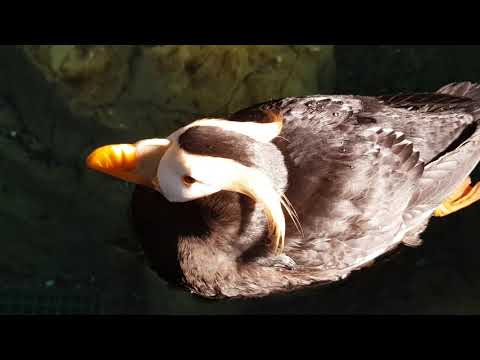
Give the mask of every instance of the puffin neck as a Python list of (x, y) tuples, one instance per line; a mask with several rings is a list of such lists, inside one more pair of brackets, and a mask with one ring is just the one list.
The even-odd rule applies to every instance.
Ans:
[(197, 219), (199, 226), (203, 229), (203, 233), (191, 234), (200, 241), (209, 243), (210, 246), (229, 253), (236, 257), (240, 255), (250, 247), (257, 241), (260, 241), (265, 234), (266, 228), (266, 220), (262, 208), (247, 196), (237, 193), (226, 191), (222, 191), (208, 197), (197, 200)]

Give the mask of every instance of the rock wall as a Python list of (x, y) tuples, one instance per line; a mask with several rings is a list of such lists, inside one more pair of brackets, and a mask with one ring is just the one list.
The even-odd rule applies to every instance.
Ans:
[(78, 152), (108, 139), (128, 139), (166, 134), (197, 117), (204, 116), (221, 116), (247, 106), (273, 98), (294, 95), (302, 95), (332, 90), (334, 82), (334, 69), (333, 46), (143, 46), (117, 45), (106, 46), (38, 45), (3, 50), (6, 65), (7, 91), (12, 94), (27, 128), (46, 146), (50, 148), (56, 158), (72, 161), (79, 156)]

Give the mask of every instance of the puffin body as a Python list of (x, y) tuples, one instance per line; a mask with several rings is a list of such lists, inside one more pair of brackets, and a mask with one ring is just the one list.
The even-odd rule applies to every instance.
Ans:
[[(160, 146), (147, 154), (144, 162), (126, 166), (124, 154), (120, 171), (105, 170), (106, 162), (97, 161), (105, 152), (91, 154), (88, 163), (90, 167), (138, 184), (132, 196), (131, 217), (146, 256), (154, 270), (167, 281), (184, 286), (194, 293), (209, 298), (258, 297), (314, 285), (326, 284), (345, 278), (353, 271), (367, 266), (377, 258), (402, 244), (417, 246), (421, 244), (420, 236), (432, 216), (443, 216), (467, 206), (480, 198), (478, 186), (470, 187), (469, 175), (480, 160), (480, 85), (467, 82), (446, 85), (436, 92), (380, 97), (324, 95), (285, 98), (271, 101), (242, 110), (222, 120), (201, 120), (178, 130), (163, 142), (147, 143)], [(177, 185), (177, 176), (184, 185)], [(147, 165), (156, 169), (146, 171)]]

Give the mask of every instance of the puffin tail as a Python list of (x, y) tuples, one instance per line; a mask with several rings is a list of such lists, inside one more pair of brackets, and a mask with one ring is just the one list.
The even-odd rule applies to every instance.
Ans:
[(436, 91), (438, 93), (455, 96), (460, 97), (464, 97), (469, 98), (475, 101), (480, 101), (480, 84), (470, 82), (465, 82), (451, 83), (442, 87)]

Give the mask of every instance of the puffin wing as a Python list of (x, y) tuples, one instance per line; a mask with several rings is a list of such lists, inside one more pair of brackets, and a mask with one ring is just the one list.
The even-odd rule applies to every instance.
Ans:
[(439, 113), (447, 111), (464, 112), (470, 113), (476, 111), (479, 105), (475, 103), (480, 100), (480, 84), (468, 82), (463, 82), (459, 83), (451, 83), (442, 87), (434, 93), (424, 93), (402, 94), (391, 96), (379, 96), (375, 98), (391, 107), (408, 109), (426, 113)]
[[(361, 214), (354, 218), (356, 233), (351, 233), (343, 239), (344, 244), (353, 249), (361, 249), (361, 251), (351, 253), (357, 258), (357, 262), (362, 263), (376, 257), (402, 240), (394, 235), (399, 233), (404, 225), (402, 218), (403, 214), (407, 211), (412, 198), (417, 191), (417, 185), (423, 174), (425, 164), (420, 158), (420, 153), (415, 148), (413, 143), (406, 139), (405, 135), (392, 129), (374, 127), (365, 130), (361, 136), (365, 137), (361, 147), (367, 146), (366, 150), (354, 163), (352, 171), (345, 181), (350, 194), (346, 196)], [(369, 259), (365, 259), (360, 253), (365, 252)], [(345, 263), (354, 263), (345, 258)]]
[[(450, 140), (445, 149), (434, 156), (426, 166), (423, 176), (419, 179), (417, 192), (413, 196), (408, 210), (404, 215), (404, 219), (408, 227), (421, 222), (424, 218), (429, 216), (447, 198), (458, 189), (480, 161), (480, 128), (478, 124), (480, 117), (480, 85), (468, 82), (446, 84), (435, 93), (431, 94), (417, 94), (413, 96), (399, 96), (387, 98), (381, 97), (388, 105), (396, 107), (415, 107), (419, 111), (437, 114), (448, 121), (448, 115), (451, 119), (449, 124), (457, 133), (457, 137)], [(433, 137), (441, 131), (430, 131)], [(435, 129), (435, 124), (433, 120), (431, 129)], [(460, 114), (462, 121), (458, 121)]]
[[(341, 269), (346, 272), (359, 268), (395, 247), (404, 240), (405, 235), (423, 226), (438, 206), (461, 185), (480, 160), (480, 129), (476, 130), (470, 137), (454, 150), (427, 164), (420, 159), (420, 154), (415, 148), (413, 143), (407, 140), (402, 133), (383, 128), (371, 128), (366, 130), (374, 133), (368, 136), (369, 149), (357, 162), (362, 170), (352, 173), (351, 182), (356, 184), (367, 176), (370, 180), (367, 190), (358, 198), (350, 199), (361, 212), (361, 216), (356, 219), (357, 233), (351, 233), (349, 238), (336, 238), (329, 241), (330, 250), (318, 253), (317, 264), (328, 264), (325, 269)], [(325, 239), (313, 239), (308, 247), (325, 246)], [(362, 166), (362, 159), (367, 161), (369, 165)]]
[(362, 266), (400, 243), (402, 238), (396, 235), (404, 228), (403, 216), (417, 190), (417, 184), (424, 171), (424, 164), (413, 144), (401, 133), (389, 128), (369, 127), (354, 135), (354, 148), (344, 156), (349, 156), (348, 166), (342, 160), (337, 158), (337, 152), (323, 148), (321, 164), (330, 163), (323, 168), (328, 172), (324, 175), (325, 183), (320, 177), (315, 183), (315, 191), (306, 184), (298, 192), (308, 191), (308, 197), (295, 198), (297, 204), (301, 206), (304, 224), (307, 235), (304, 239), (290, 239), (287, 252), (296, 261), (307, 267), (314, 267), (322, 271), (343, 269), (347, 272)]
[[(405, 210), (416, 189), (416, 184), (423, 174), (424, 168), (424, 162), (420, 160), (420, 154), (414, 147), (413, 143), (405, 138), (404, 134), (387, 128), (379, 128), (373, 127), (365, 131), (368, 137), (368, 145), (370, 149), (358, 161), (364, 162), (366, 169), (366, 173), (362, 170), (360, 176), (370, 179), (370, 185), (360, 200), (365, 200), (364, 214), (370, 218), (378, 218), (384, 223), (389, 223)], [(360, 181), (355, 173), (349, 181)]]
[[(350, 232), (342, 239), (341, 234), (334, 239), (315, 239), (307, 240), (310, 244), (303, 243), (303, 247), (326, 249), (319, 253), (315, 262), (341, 268), (347, 264), (349, 269), (360, 266), (399, 244), (405, 235), (423, 225), (437, 207), (463, 183), (480, 159), (480, 132), (476, 130), (479, 108), (476, 97), (480, 94), (480, 85), (463, 83), (446, 85), (436, 93), (362, 99), (362, 108), (358, 113), (353, 112), (351, 119), (357, 118), (358, 129), (377, 125), (367, 130), (375, 133), (366, 139), (357, 139), (355, 153), (363, 152), (364, 155), (350, 160), (354, 168), (346, 182), (361, 195), (349, 197), (361, 214), (349, 218), (354, 224), (355, 233)], [(343, 212), (332, 212), (331, 219), (347, 219), (349, 208)], [(356, 136), (349, 126), (343, 126), (351, 136)], [(324, 158), (328, 150), (324, 147), (322, 151)], [(318, 229), (329, 225), (324, 221)], [(335, 182), (343, 184), (340, 177)], [(456, 143), (462, 137), (463, 144)], [(298, 252), (303, 251), (298, 243)], [(465, 140), (464, 131), (469, 132)], [(335, 203), (335, 199), (331, 197), (330, 202)], [(364, 182), (369, 183), (362, 189)]]
[[(463, 132), (474, 123), (479, 111), (480, 86), (476, 84), (466, 83), (446, 85), (436, 92), (431, 93), (404, 94), (393, 96), (380, 96), (375, 98), (378, 103), (373, 102), (373, 116), (379, 124), (390, 126), (405, 133), (419, 151), (423, 160), (429, 162), (438, 158), (445, 153), (457, 147), (460, 143), (453, 140), (461, 138), (465, 139)], [(369, 111), (368, 101), (364, 110)]]
[(464, 97), (476, 100), (480, 99), (480, 84), (469, 82), (462, 82), (458, 83), (451, 83), (444, 86), (437, 90), (437, 93), (451, 95), (458, 97)]
[(467, 111), (471, 109), (472, 99), (469, 98), (456, 96), (449, 94), (440, 93), (436, 92), (437, 93), (425, 93), (405, 94), (401, 94), (393, 96), (380, 96), (376, 98), (381, 101), (381, 102), (391, 107), (412, 110), (425, 113), (435, 113), (447, 111)]

